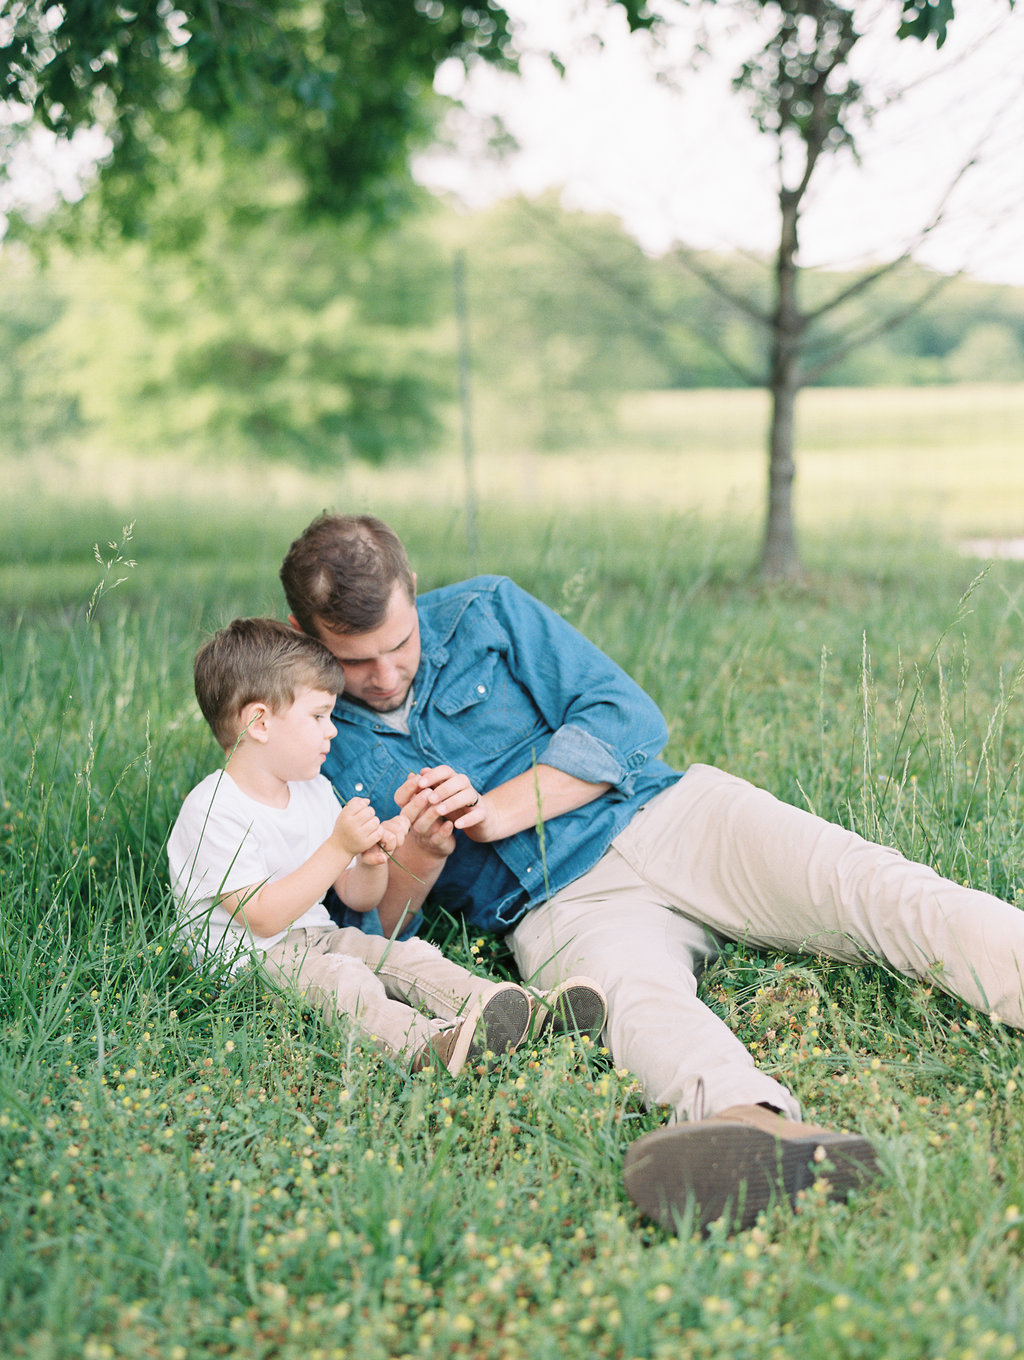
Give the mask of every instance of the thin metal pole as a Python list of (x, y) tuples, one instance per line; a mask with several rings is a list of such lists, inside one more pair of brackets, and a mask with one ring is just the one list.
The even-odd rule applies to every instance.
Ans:
[(478, 505), (475, 485), (474, 446), (472, 426), (471, 361), (466, 283), (465, 251), (461, 248), (455, 252), (453, 264), (454, 298), (458, 344), (458, 362), (462, 444), (465, 478), (467, 554), (471, 570), (475, 573), (478, 566)]

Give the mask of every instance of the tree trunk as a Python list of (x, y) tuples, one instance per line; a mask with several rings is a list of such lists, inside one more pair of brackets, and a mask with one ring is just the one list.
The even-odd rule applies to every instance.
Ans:
[(777, 382), (773, 380), (771, 390), (771, 408), (767, 510), (765, 530), (759, 570), (764, 579), (774, 581), (794, 580), (800, 576), (801, 570), (792, 509), (792, 491), (795, 474), (793, 453), (795, 409), (797, 389), (793, 381)]
[(775, 274), (776, 302), (772, 317), (770, 348), (770, 382), (771, 410), (766, 524), (759, 570), (763, 579), (774, 581), (796, 580), (801, 574), (792, 507), (792, 493), (795, 474), (794, 447), (796, 398), (801, 385), (800, 350), (804, 320), (798, 309), (796, 291), (798, 268), (796, 262), (800, 193), (782, 189), (780, 195), (782, 222)]

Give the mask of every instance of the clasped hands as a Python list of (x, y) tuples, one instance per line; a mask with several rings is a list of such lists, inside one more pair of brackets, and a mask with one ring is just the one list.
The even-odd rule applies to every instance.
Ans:
[(395, 801), (410, 825), (410, 836), (416, 839), (423, 848), (442, 858), (454, 850), (454, 830), (462, 831), (472, 840), (484, 842), (496, 839), (499, 834), (487, 796), (477, 791), (467, 776), (445, 765), (412, 771), (395, 793)]

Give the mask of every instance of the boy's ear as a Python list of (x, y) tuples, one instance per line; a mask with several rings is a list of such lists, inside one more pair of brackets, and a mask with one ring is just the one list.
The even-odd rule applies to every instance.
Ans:
[(264, 702), (254, 701), (245, 705), (240, 713), (241, 737), (250, 737), (257, 741), (263, 742), (267, 740), (268, 733), (267, 718), (270, 711)]

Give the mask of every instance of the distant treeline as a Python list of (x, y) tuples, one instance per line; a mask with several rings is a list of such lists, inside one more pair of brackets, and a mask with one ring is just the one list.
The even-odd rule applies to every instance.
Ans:
[[(770, 263), (739, 256), (646, 256), (613, 218), (564, 212), (553, 199), (512, 200), (471, 216), (428, 203), (420, 216), (387, 233), (263, 212), (243, 198), (211, 207), (197, 192), (197, 201), (174, 204), (144, 239), (72, 246), (51, 241), (42, 264), (23, 246), (8, 244), (0, 256), (0, 451), (18, 453), (77, 440), (130, 452), (172, 448), (198, 456), (284, 458), (312, 464), (344, 454), (372, 459), (415, 454), (451, 441), (459, 370), (452, 260), (463, 251), (474, 412), (485, 440), (550, 447), (585, 438), (612, 419), (617, 396), (630, 390), (761, 385), (765, 379), (765, 332), (747, 310), (770, 308)], [(926, 270), (905, 264), (813, 325), (805, 367), (818, 384), (854, 386), (1024, 381), (1024, 289), (951, 279), (921, 306), (940, 280)], [(809, 312), (854, 281), (856, 276), (805, 271), (801, 303)]]

